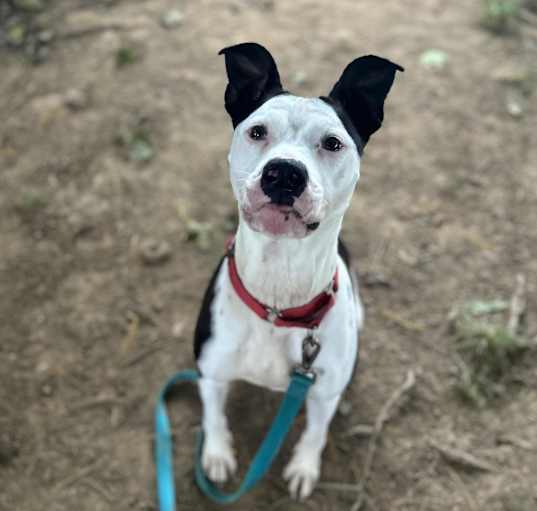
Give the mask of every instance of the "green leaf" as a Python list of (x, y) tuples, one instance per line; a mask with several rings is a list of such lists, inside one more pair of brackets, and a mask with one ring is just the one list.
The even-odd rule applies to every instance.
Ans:
[(442, 50), (434, 49), (430, 49), (423, 52), (420, 57), (420, 64), (429, 69), (443, 69), (448, 60), (448, 54)]
[(504, 311), (508, 309), (509, 304), (506, 300), (496, 299), (498, 300), (484, 301), (478, 300), (465, 303), (464, 310), (473, 316), (479, 316), (487, 314), (492, 314)]
[(145, 162), (151, 160), (154, 156), (154, 150), (150, 142), (145, 138), (139, 136), (135, 136), (129, 143), (128, 153), (131, 160), (141, 162)]

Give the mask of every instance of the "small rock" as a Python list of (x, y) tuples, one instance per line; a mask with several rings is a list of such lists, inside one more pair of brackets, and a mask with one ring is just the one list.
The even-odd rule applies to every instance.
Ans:
[(291, 79), (293, 83), (297, 86), (300, 86), (306, 84), (308, 77), (306, 72), (302, 70), (298, 70), (292, 75)]
[(47, 383), (46, 383), (41, 386), (40, 392), (43, 397), (48, 397), (52, 396), (53, 392), (53, 388), (51, 384)]
[(506, 108), (508, 113), (513, 117), (517, 118), (522, 116), (524, 112), (524, 99), (520, 94), (513, 90), (508, 93), (506, 99)]
[(374, 271), (370, 271), (365, 273), (361, 276), (361, 281), (365, 287), (381, 287), (390, 288), (391, 284), (387, 277), (381, 272)]
[(51, 368), (50, 362), (47, 360), (42, 359), (44, 360), (39, 361), (36, 367), (36, 372), (40, 374), (45, 374), (49, 372)]
[(352, 405), (349, 400), (343, 399), (339, 402), (338, 409), (338, 413), (343, 416), (349, 416), (352, 411)]
[(38, 33), (37, 36), (37, 40), (42, 44), (49, 44), (54, 38), (55, 33), (51, 30), (47, 29), (48, 30), (43, 30)]
[(160, 264), (168, 260), (171, 256), (171, 246), (165, 241), (160, 241), (152, 239), (149, 239), (141, 243), (141, 258), (146, 265), (155, 265)]
[(172, 327), (172, 336), (175, 338), (180, 338), (182, 335), (184, 331), (185, 327), (185, 322), (184, 320), (180, 320), (176, 322), (175, 322), (173, 326)]
[(64, 99), (65, 105), (70, 109), (75, 111), (84, 109), (87, 105), (88, 101), (87, 94), (83, 91), (74, 88), (68, 90), (65, 94)]
[(184, 19), (183, 13), (177, 9), (173, 9), (168, 11), (161, 16), (160, 22), (163, 27), (167, 29), (172, 29), (176, 28), (181, 25)]

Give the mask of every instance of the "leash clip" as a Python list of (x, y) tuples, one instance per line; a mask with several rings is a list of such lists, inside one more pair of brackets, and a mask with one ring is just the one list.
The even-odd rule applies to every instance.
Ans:
[(294, 371), (310, 379), (315, 383), (317, 373), (311, 368), (321, 349), (321, 345), (313, 333), (309, 333), (302, 341), (302, 359), (301, 364), (297, 364), (294, 368)]

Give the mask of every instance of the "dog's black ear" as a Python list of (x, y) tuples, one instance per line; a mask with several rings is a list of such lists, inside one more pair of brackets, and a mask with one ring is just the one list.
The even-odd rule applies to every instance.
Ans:
[(218, 54), (224, 54), (228, 81), (225, 93), (225, 107), (231, 118), (234, 128), (267, 100), (274, 96), (283, 92), (277, 67), (271, 54), (262, 46), (256, 43), (244, 43), (222, 49)]
[(356, 59), (347, 66), (342, 75), (329, 94), (329, 98), (337, 105), (336, 110), (342, 110), (346, 118), (352, 125), (359, 135), (362, 141), (362, 146), (366, 144), (371, 134), (380, 128), (384, 115), (384, 102), (395, 78), (396, 70), (405, 71), (402, 67), (386, 59), (371, 55), (367, 55)]

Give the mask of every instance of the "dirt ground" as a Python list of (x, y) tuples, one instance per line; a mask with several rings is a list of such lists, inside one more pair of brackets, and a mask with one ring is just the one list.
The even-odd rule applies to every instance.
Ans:
[[(225, 164), (232, 128), (223, 108), (224, 64), (217, 50), (237, 42), (256, 40), (272, 49), (286, 87), (302, 96), (326, 93), (350, 60), (367, 52), (385, 56), (405, 66), (389, 97), (384, 126), (366, 148), (358, 191), (344, 223), (344, 236), (358, 264), (367, 316), (358, 375), (345, 395), (349, 406), (335, 418), (324, 458), (322, 482), (355, 483), (361, 478), (370, 438), (344, 435), (355, 424), (372, 425), (384, 403), (412, 369), (416, 375), (415, 388), (384, 426), (372, 468), (364, 509), (383, 511), (527, 511), (537, 509), (537, 359), (534, 353), (514, 367), (516, 383), (486, 407), (467, 406), (453, 390), (458, 356), (448, 329), (448, 315), (453, 306), (469, 299), (510, 299), (518, 273), (527, 277), (527, 336), (537, 337), (537, 102), (524, 75), (537, 61), (537, 16), (529, 9), (509, 34), (499, 35), (483, 28), (481, 2), (428, 0), (344, 1), (203, 0), (71, 1), (49, 1), (44, 12), (24, 16), (30, 49), (0, 49), (0, 510), (156, 510), (152, 457), (152, 409), (157, 389), (176, 369), (193, 367), (192, 332), (204, 288), (234, 222), (235, 210)], [(344, 510), (351, 508), (357, 493), (327, 485), (302, 504), (290, 500), (281, 473), (298, 426), (265, 481), (231, 509)], [(193, 483), (193, 440), (201, 415), (194, 388), (170, 405), (176, 432), (175, 450), (178, 509), (215, 509)], [(243, 469), (277, 408), (278, 396), (240, 384), (232, 395), (229, 415)], [(481, 471), (445, 458), (433, 444), (462, 451), (493, 466)], [(429, 65), (421, 57), (430, 48), (446, 52)], [(172, 9), (179, 9), (182, 19), (174, 19)]]

